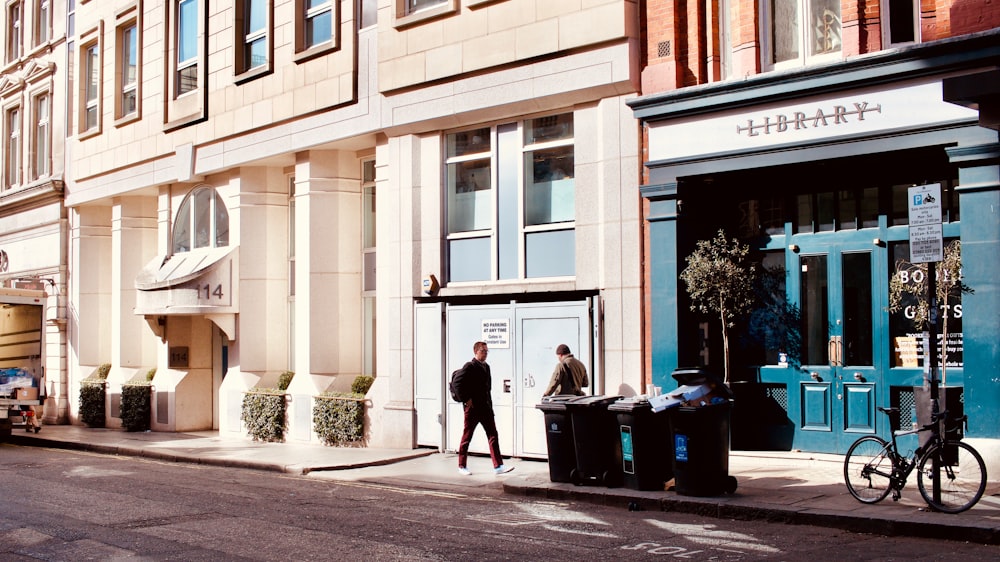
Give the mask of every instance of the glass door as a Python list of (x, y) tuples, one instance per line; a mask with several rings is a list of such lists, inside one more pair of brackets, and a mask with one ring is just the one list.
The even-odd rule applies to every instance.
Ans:
[(844, 451), (857, 436), (851, 434), (875, 432), (876, 393), (880, 360), (876, 344), (882, 327), (881, 300), (881, 284), (875, 274), (877, 256), (870, 242), (867, 247), (836, 243), (803, 245), (793, 259), (797, 264), (790, 297), (797, 298), (801, 322), (801, 352), (798, 391), (798, 439), (802, 448), (809, 450)]

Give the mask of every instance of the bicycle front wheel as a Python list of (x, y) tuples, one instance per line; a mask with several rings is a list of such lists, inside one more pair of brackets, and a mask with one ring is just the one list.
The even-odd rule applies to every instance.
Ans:
[[(987, 475), (985, 465), (979, 453), (966, 443), (955, 441), (932, 446), (920, 460), (917, 483), (921, 494), (930, 507), (938, 511), (948, 513), (960, 513), (974, 506), (980, 499), (985, 491)], [(938, 463), (939, 494), (934, 494), (934, 462), (936, 458)]]
[(893, 472), (892, 461), (889, 454), (890, 446), (886, 441), (876, 436), (866, 436), (857, 440), (849, 449), (846, 455), (844, 465), (844, 477), (849, 491), (853, 497), (864, 503), (876, 503), (885, 498), (890, 492), (891, 476)]

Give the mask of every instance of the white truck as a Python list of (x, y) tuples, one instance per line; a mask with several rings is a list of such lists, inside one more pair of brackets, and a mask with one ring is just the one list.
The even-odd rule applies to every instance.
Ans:
[(47, 295), (42, 291), (7, 288), (0, 288), (0, 439), (10, 435), (12, 427), (24, 427), (26, 431), (40, 431), (39, 413), (34, 410), (44, 398), (44, 370), (43, 361), (44, 339), (44, 308)]

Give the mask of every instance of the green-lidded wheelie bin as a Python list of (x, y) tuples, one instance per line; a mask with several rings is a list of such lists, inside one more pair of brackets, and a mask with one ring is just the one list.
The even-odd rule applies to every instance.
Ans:
[(576, 450), (574, 442), (572, 419), (566, 407), (566, 402), (579, 398), (575, 395), (557, 395), (543, 398), (541, 403), (537, 404), (536, 408), (543, 411), (545, 425), (550, 481), (568, 483), (572, 482), (572, 474), (576, 467)]
[(622, 474), (620, 466), (621, 449), (615, 413), (608, 410), (609, 405), (623, 397), (598, 395), (579, 397), (567, 402), (566, 406), (572, 420), (573, 431), (576, 454), (576, 465), (571, 474), (571, 481), (576, 485), (593, 484), (615, 487), (621, 485)]
[(653, 490), (662, 491), (666, 482), (673, 477), (672, 463), (673, 447), (670, 430), (669, 417), (668, 412), (654, 412), (648, 400), (642, 396), (622, 399), (610, 405), (608, 409), (616, 414), (621, 450), (623, 481), (625, 487), (637, 490)]
[(732, 408), (732, 394), (724, 382), (709, 372), (702, 369), (678, 369), (671, 374), (681, 385), (696, 388), (689, 394), (698, 396), (668, 410), (673, 438), (673, 465), (674, 489), (678, 494), (692, 496), (712, 496), (736, 492), (737, 480), (728, 474), (730, 443), (730, 420)]

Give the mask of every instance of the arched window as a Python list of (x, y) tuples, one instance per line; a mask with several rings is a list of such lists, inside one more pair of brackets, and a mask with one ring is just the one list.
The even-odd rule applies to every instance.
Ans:
[(200, 248), (223, 247), (229, 245), (229, 223), (228, 212), (222, 199), (212, 187), (200, 186), (191, 191), (182, 202), (175, 218), (172, 237), (172, 253), (180, 253)]

